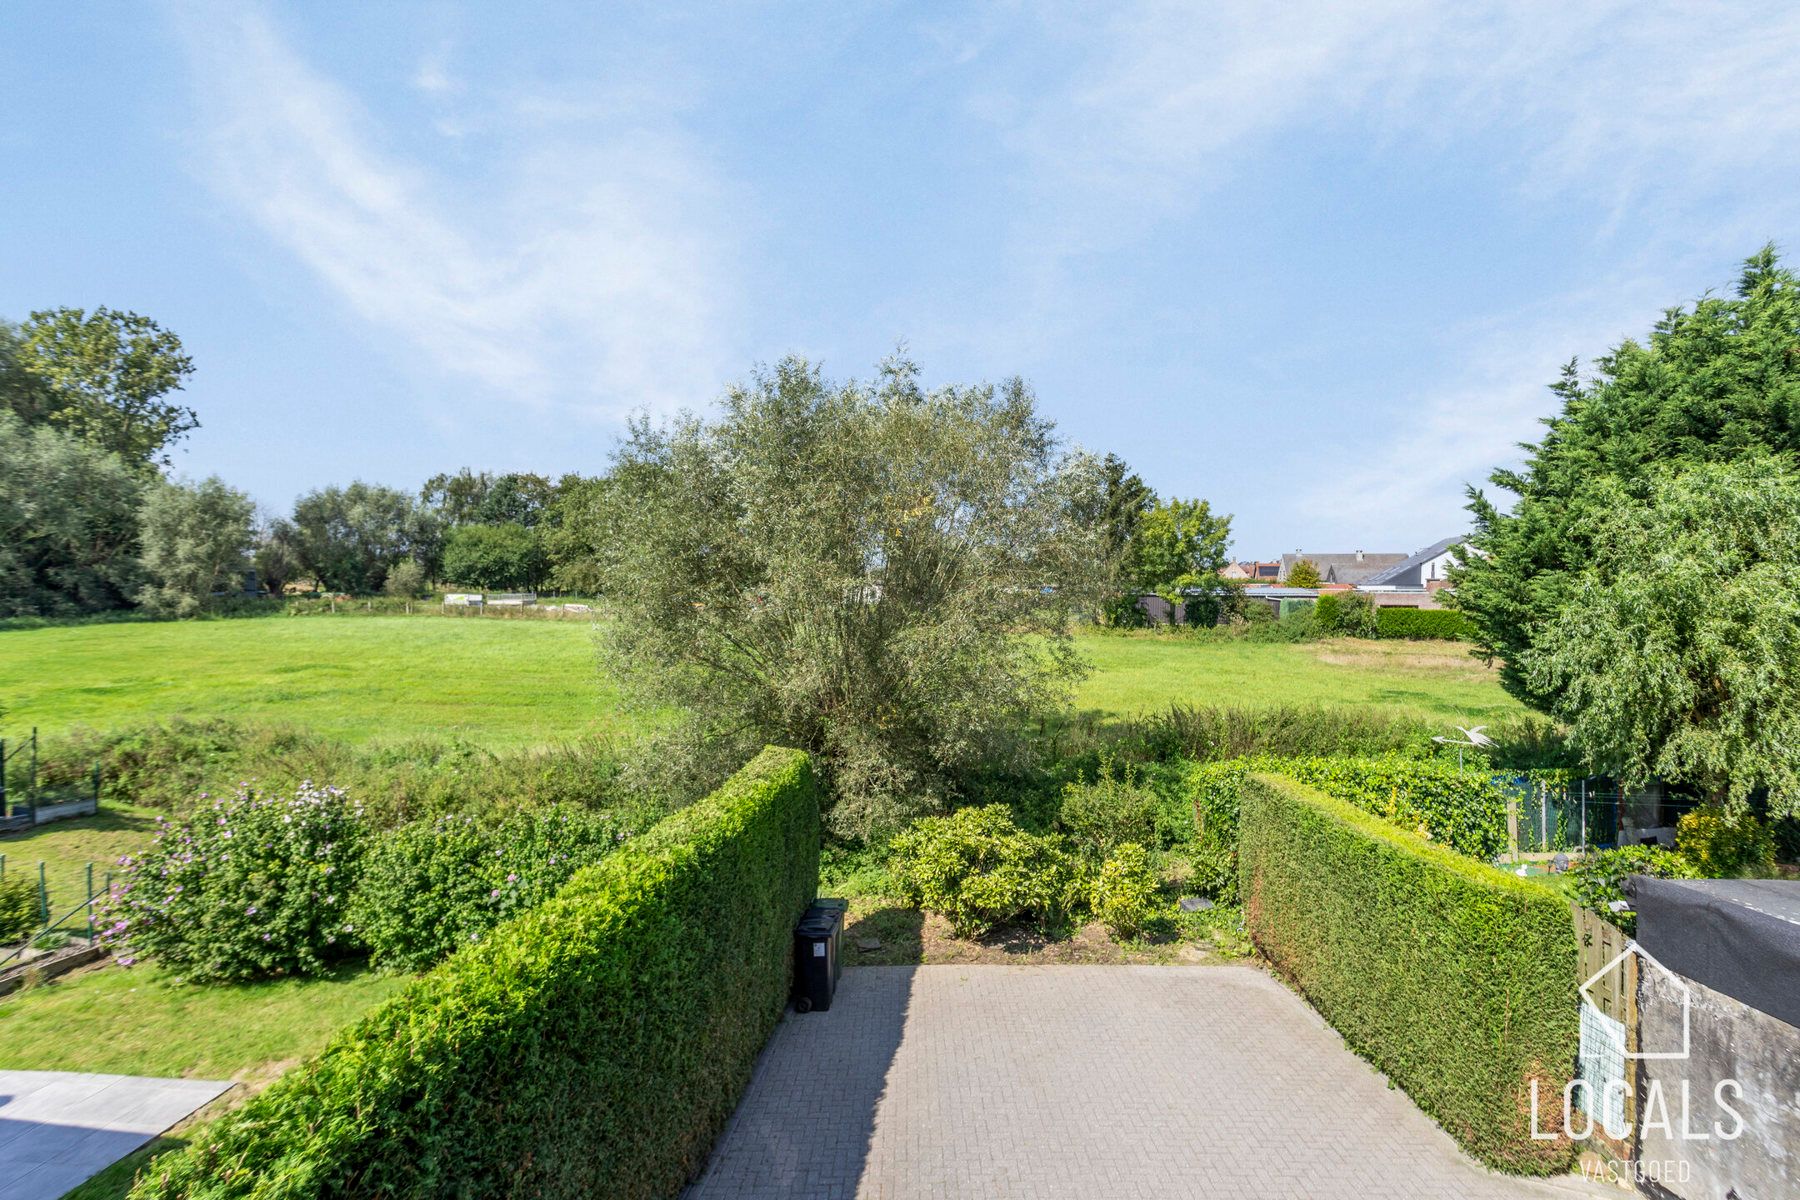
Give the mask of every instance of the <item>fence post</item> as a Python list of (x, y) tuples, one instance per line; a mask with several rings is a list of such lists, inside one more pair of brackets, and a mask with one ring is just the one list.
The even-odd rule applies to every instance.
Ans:
[(46, 879), (44, 862), (40, 860), (39, 865), (39, 897), (40, 921), (47, 926), (50, 913), (48, 904)]
[(93, 886), (93, 865), (90, 861), (86, 866), (86, 893), (87, 937), (90, 943), (94, 940), (93, 908), (92, 902), (94, 897)]
[(0, 818), (8, 815), (6, 784), (6, 770), (7, 756), (4, 738), (0, 738)]

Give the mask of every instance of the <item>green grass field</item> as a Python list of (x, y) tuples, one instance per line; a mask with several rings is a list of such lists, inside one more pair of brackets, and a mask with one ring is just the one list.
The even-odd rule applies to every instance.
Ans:
[(637, 728), (596, 668), (592, 629), (587, 623), (428, 617), (349, 616), (89, 625), (0, 631), (0, 703), (7, 732), (16, 736), (35, 726), (48, 736), (80, 724), (102, 728), (138, 724), (178, 716), (215, 716), (299, 725), (330, 736), (361, 742), (425, 735), (461, 735), (493, 749), (525, 747), (584, 734), (621, 734)]
[(1526, 710), (1501, 689), (1497, 672), (1471, 656), (1466, 645), (1448, 642), (1375, 641), (1349, 638), (1297, 644), (1269, 644), (1138, 633), (1095, 633), (1082, 634), (1079, 643), (1095, 669), (1077, 690), (1075, 707), (1112, 717), (1140, 713), (1174, 704), (1250, 706), (1296, 705), (1363, 706), (1402, 711), (1434, 723), (1489, 722), (1523, 714)]
[[(643, 727), (643, 719), (621, 709), (619, 693), (599, 674), (590, 625), (570, 622), (372, 616), (288, 618), (76, 626), (0, 631), (0, 704), (7, 708), (4, 724), (15, 736), (33, 724), (49, 736), (80, 724), (106, 728), (180, 716), (282, 722), (355, 742), (456, 734), (494, 749), (524, 747), (587, 734), (627, 735)], [(1095, 669), (1076, 692), (1076, 708), (1110, 717), (1145, 712), (1173, 703), (1248, 705), (1302, 704), (1369, 705), (1405, 710), (1428, 720), (1491, 720), (1523, 711), (1500, 689), (1496, 675), (1456, 644), (1340, 640), (1292, 645), (1200, 640), (1175, 636), (1083, 633), (1079, 643)]]

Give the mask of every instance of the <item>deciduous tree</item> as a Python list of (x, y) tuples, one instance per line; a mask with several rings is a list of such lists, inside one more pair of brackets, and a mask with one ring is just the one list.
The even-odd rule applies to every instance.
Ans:
[(0, 412), (0, 615), (67, 615), (125, 607), (140, 583), (137, 510), (145, 481), (116, 457), (49, 426), (27, 427), (11, 412)]
[(248, 495), (228, 486), (214, 475), (195, 484), (159, 482), (149, 488), (139, 515), (141, 560), (148, 581), (136, 598), (146, 609), (164, 615), (186, 618), (219, 606), (215, 593), (240, 593), (243, 574), (249, 568), (255, 505)]
[(34, 312), (21, 330), (18, 365), (47, 385), (47, 421), (141, 469), (169, 464), (168, 447), (199, 425), (195, 411), (165, 398), (179, 390), (194, 368), (178, 337), (148, 317), (101, 307), (90, 314), (81, 309), (63, 308)]
[(868, 835), (946, 803), (963, 771), (1007, 755), (1023, 720), (1059, 704), (1081, 668), (1067, 628), (1072, 614), (1090, 612), (1104, 585), (1104, 531), (1092, 520), (1102, 488), (1098, 461), (1062, 450), (1023, 382), (924, 391), (912, 362), (889, 361), (874, 384), (828, 382), (807, 362), (790, 358), (729, 391), (716, 421), (688, 415), (661, 426), (638, 422), (619, 453), (602, 546), (607, 590), (618, 617), (607, 629), (607, 657), (618, 675), (639, 697), (684, 708), (718, 736), (799, 746), (816, 754), (837, 799), (831, 822), (845, 833)]

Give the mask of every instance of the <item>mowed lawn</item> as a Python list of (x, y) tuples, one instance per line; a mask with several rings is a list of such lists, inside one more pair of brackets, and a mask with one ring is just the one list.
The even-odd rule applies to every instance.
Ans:
[(0, 631), (0, 695), (6, 732), (15, 737), (33, 725), (50, 735), (80, 724), (106, 729), (177, 717), (227, 717), (244, 721), (293, 724), (354, 742), (391, 741), (416, 736), (462, 736), (492, 749), (533, 746), (582, 735), (630, 733), (638, 724), (622, 711), (617, 691), (598, 672), (592, 626), (582, 622), (442, 618), (433, 616), (314, 616), (185, 622), (108, 624)]
[[(525, 747), (588, 734), (630, 736), (646, 719), (622, 708), (619, 693), (597, 668), (593, 629), (587, 623), (413, 616), (345, 616), (98, 625), (0, 631), (0, 695), (7, 732), (16, 735), (33, 724), (51, 736), (79, 723), (105, 729), (178, 716), (289, 723), (355, 742), (457, 734), (493, 749)], [(1173, 704), (1257, 706), (1295, 704), (1370, 706), (1405, 711), (1433, 721), (1491, 721), (1524, 711), (1500, 689), (1495, 671), (1471, 657), (1463, 644), (1342, 639), (1302, 644), (1259, 644), (1162, 635), (1083, 632), (1077, 642), (1095, 669), (1076, 691), (1076, 708), (1109, 717), (1149, 712)]]
[(0, 998), (0, 1070), (53, 1070), (264, 1081), (295, 1060), (317, 1052), (332, 1034), (405, 986), (411, 976), (381, 973), (349, 965), (333, 976), (315, 979), (288, 979), (236, 985), (197, 985), (182, 982), (159, 966), (95, 968)]
[(1078, 641), (1095, 670), (1076, 690), (1076, 708), (1111, 716), (1150, 712), (1176, 703), (1242, 706), (1309, 705), (1373, 707), (1404, 712), (1436, 722), (1496, 721), (1527, 711), (1500, 688), (1497, 671), (1471, 656), (1465, 644), (1449, 642), (1377, 641), (1345, 638), (1294, 645), (1202, 640), (1176, 635), (1089, 633)]

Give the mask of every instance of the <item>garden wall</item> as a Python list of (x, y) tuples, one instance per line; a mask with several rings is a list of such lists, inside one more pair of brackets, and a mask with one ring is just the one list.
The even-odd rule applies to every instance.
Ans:
[(453, 956), (240, 1109), (202, 1132), (188, 1148), (154, 1161), (133, 1197), (528, 1196), (672, 1197), (700, 1167), (740, 1094), (788, 996), (793, 925), (816, 891), (820, 839), (818, 797), (810, 763), (800, 752), (769, 748), (710, 797), (670, 817), (605, 860), (576, 874), (554, 899), (498, 928), (490, 938)]
[(1474, 1155), (1495, 1168), (1522, 1173), (1550, 1173), (1566, 1167), (1572, 1152), (1568, 1141), (1531, 1138), (1531, 1082), (1536, 1079), (1545, 1129), (1561, 1129), (1562, 1091), (1572, 1075), (1578, 1044), (1576, 943), (1569, 904), (1547, 888), (1476, 862), (1311, 788), (1273, 775), (1258, 774), (1244, 782), (1239, 820), (1239, 865), (1248, 931), (1258, 947), (1344, 1037)]

